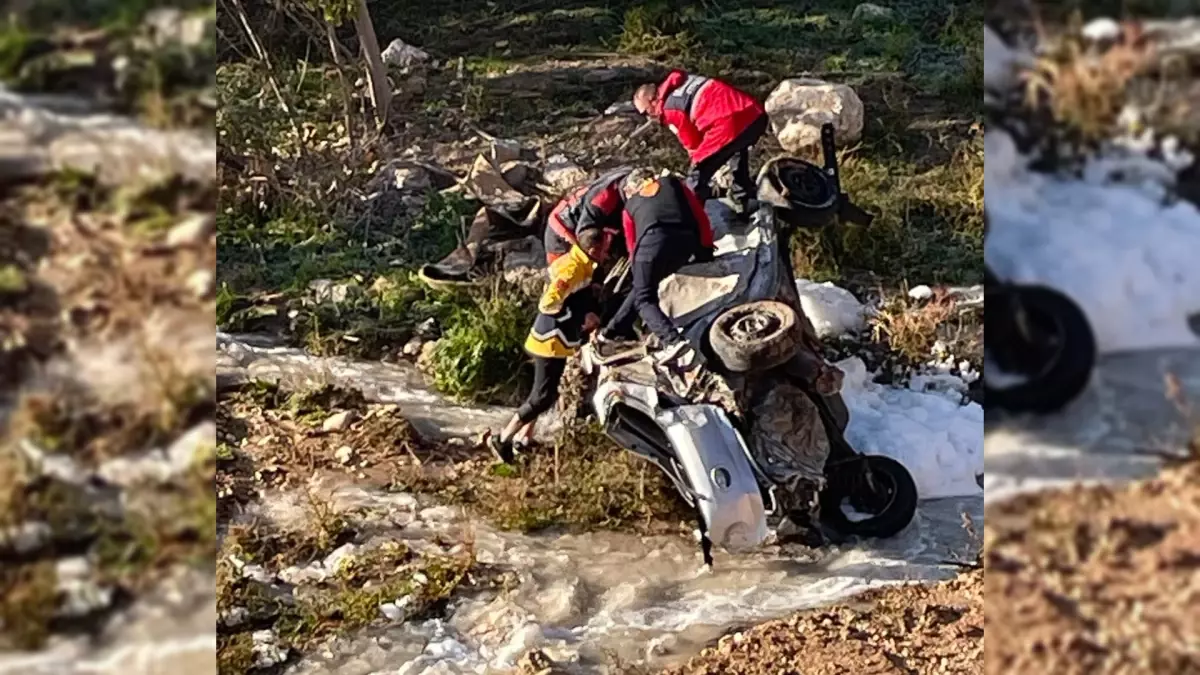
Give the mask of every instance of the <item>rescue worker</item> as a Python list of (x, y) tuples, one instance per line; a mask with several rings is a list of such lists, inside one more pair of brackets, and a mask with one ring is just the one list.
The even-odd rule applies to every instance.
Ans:
[(702, 203), (712, 198), (711, 180), (722, 166), (732, 163), (733, 183), (730, 195), (740, 208), (743, 216), (749, 215), (751, 206), (750, 201), (756, 194), (756, 187), (750, 175), (749, 150), (764, 134), (770, 121), (763, 107), (754, 97), (722, 81), (674, 69), (661, 84), (644, 84), (635, 91), (633, 103), (637, 111), (668, 126), (688, 152), (691, 159), (689, 182)]
[(532, 441), (536, 419), (550, 409), (558, 399), (560, 382), (568, 359), (577, 351), (585, 335), (599, 327), (599, 303), (592, 287), (593, 274), (608, 256), (612, 235), (601, 228), (593, 227), (581, 232), (567, 253), (557, 258), (549, 267), (550, 281), (539, 302), (538, 314), (523, 347), (533, 360), (535, 371), (533, 387), (527, 399), (499, 434), (489, 434), (487, 442), (494, 454), (506, 464), (514, 460), (514, 442), (525, 446)]
[(639, 169), (632, 172), (622, 184), (625, 203), (623, 222), (625, 241), (631, 260), (632, 290), (600, 335), (602, 342), (633, 339), (633, 322), (639, 314), (646, 327), (660, 339), (664, 348), (658, 358), (662, 362), (677, 358), (683, 363), (691, 362), (685, 355), (690, 346), (659, 304), (659, 286), (661, 281), (692, 261), (712, 260), (714, 242), (711, 224), (697, 195), (679, 178), (674, 176), (658, 177), (649, 170)]
[(624, 199), (619, 188), (621, 182), (630, 172), (631, 168), (622, 168), (608, 172), (591, 183), (574, 189), (555, 206), (548, 217), (544, 235), (544, 243), (548, 264), (552, 264), (556, 259), (569, 251), (579, 234), (596, 226), (616, 234), (620, 232), (622, 211)]

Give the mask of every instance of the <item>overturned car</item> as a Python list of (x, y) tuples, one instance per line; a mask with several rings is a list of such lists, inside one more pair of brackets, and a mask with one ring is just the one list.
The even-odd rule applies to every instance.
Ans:
[[(739, 552), (765, 543), (774, 527), (782, 533), (790, 529), (814, 546), (833, 536), (891, 537), (907, 526), (915, 513), (918, 491), (911, 475), (901, 464), (887, 457), (858, 454), (849, 444), (844, 434), (850, 415), (839, 393), (841, 373), (823, 360), (813, 327), (802, 312), (788, 245), (793, 227), (823, 227), (842, 219), (870, 222), (840, 191), (831, 128), (826, 128), (824, 167), (791, 158), (770, 162), (759, 175), (759, 206), (746, 226), (737, 226), (727, 205), (715, 199), (705, 204), (718, 241), (715, 260), (688, 266), (662, 283), (659, 303), (706, 359), (707, 367), (682, 373), (656, 363), (653, 342), (607, 354), (590, 345), (583, 352), (584, 371), (597, 377), (592, 405), (607, 434), (622, 446), (659, 466), (696, 511), (706, 563), (712, 564), (712, 546)], [(627, 281), (617, 269), (608, 281), (618, 297)]]

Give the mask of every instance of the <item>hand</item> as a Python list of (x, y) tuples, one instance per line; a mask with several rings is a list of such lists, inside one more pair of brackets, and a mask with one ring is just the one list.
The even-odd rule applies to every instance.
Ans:
[(585, 318), (583, 326), (584, 333), (589, 333), (597, 329), (600, 324), (600, 317), (594, 313), (588, 313)]

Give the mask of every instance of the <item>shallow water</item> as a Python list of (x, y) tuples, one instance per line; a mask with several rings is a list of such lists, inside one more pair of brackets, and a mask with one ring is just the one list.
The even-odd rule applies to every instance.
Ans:
[[(380, 539), (428, 542), (435, 534), (453, 540), (473, 540), (479, 561), (516, 574), (520, 581), (506, 593), (491, 592), (456, 602), (446, 619), (400, 624), (341, 640), (287, 669), (292, 675), (393, 673), (416, 674), (491, 672), (511, 667), (528, 649), (539, 648), (577, 673), (616, 673), (615, 664), (640, 664), (656, 668), (688, 659), (729, 629), (785, 616), (796, 610), (831, 603), (865, 590), (887, 584), (948, 578), (957, 571), (952, 561), (973, 560), (977, 544), (963, 525), (964, 512), (982, 528), (982, 498), (927, 500), (908, 529), (893, 540), (851, 543), (817, 552), (776, 547), (737, 557), (719, 553), (711, 572), (703, 566), (698, 545), (684, 535), (647, 537), (608, 532), (532, 536), (495, 531), (469, 519), (457, 508), (420, 506), (416, 499), (345, 485), (331, 492), (339, 507), (370, 508), (381, 521), (405, 525), (373, 533)], [(268, 498), (265, 511), (276, 516), (297, 509), (295, 498)]]
[[(963, 525), (964, 512), (981, 530), (983, 499), (974, 482), (973, 467), (929, 460), (918, 468), (963, 469), (952, 481), (969, 496), (923, 501), (911, 526), (892, 540), (849, 543), (819, 551), (775, 547), (736, 557), (717, 552), (714, 570), (704, 568), (698, 543), (687, 535), (646, 537), (612, 532), (524, 535), (492, 530), (452, 507), (420, 505), (412, 496), (370, 491), (352, 484), (340, 484), (332, 494), (341, 507), (367, 509), (377, 514), (371, 521), (387, 524), (376, 536), (421, 545), (438, 535), (460, 541), (473, 540), (479, 561), (515, 573), (520, 581), (512, 590), (459, 600), (444, 619), (395, 625), (340, 640), (288, 668), (292, 675), (394, 673), (408, 675), (483, 673), (510, 668), (528, 649), (539, 648), (579, 673), (620, 673), (617, 664), (669, 665), (686, 659), (730, 629), (786, 616), (797, 610), (834, 602), (865, 590), (887, 584), (949, 578), (958, 570), (953, 561), (973, 560), (978, 544)], [(509, 409), (457, 406), (432, 393), (411, 367), (315, 358), (294, 350), (246, 344), (245, 339), (222, 335), (218, 368), (224, 378), (282, 378), (295, 384), (337, 382), (362, 389), (369, 400), (396, 403), (422, 432), (446, 436), (470, 436), (507, 420)], [(964, 445), (981, 455), (982, 435), (962, 440), (965, 417), (937, 423), (939, 416), (953, 416), (958, 408), (945, 396), (870, 386), (847, 402), (861, 422), (851, 430), (887, 453), (904, 438), (922, 434), (932, 455)], [(268, 496), (262, 506), (268, 518), (297, 518), (295, 495)]]

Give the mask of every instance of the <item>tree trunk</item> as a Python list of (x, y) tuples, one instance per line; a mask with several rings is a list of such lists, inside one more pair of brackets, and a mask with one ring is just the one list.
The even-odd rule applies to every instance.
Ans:
[(382, 129), (388, 120), (391, 98), (391, 88), (366, 0), (358, 0), (358, 10), (355, 17), (355, 27), (367, 66), (367, 72), (377, 124)]

